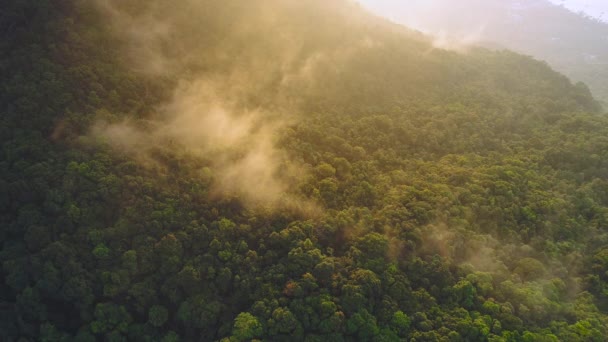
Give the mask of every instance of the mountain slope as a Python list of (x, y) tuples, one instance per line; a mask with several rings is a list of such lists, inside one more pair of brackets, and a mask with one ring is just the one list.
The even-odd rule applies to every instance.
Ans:
[[(459, 47), (463, 44), (477, 44), (499, 49), (506, 48), (547, 61), (552, 67), (576, 81), (586, 83), (597, 98), (605, 102), (608, 97), (608, 86), (605, 81), (608, 68), (608, 45), (606, 40), (608, 35), (608, 24), (580, 13), (574, 13), (565, 8), (554, 4), (546, 0), (523, 1), (481, 1), (473, 0), (456, 2), (443, 0), (427, 1), (404, 4), (397, 1), (388, 1), (369, 4), (380, 13), (393, 18), (398, 22), (415, 27), (438, 37), (435, 44), (446, 47)], [(454, 13), (466, 13), (462, 15), (454, 15)]]
[(544, 339), (601, 340), (607, 333), (606, 233), (608, 121), (586, 87), (573, 84), (545, 64), (514, 53), (476, 49), (466, 55), (435, 49), (427, 37), (370, 16), (353, 2), (274, 0), (254, 4), (246, 0), (181, 2), (135, 0), (87, 2), (14, 1), (1, 12), (2, 104), (0, 207), (2, 224), (0, 334), (3, 340), (266, 340), (331, 341), (466, 340), (521, 341)]

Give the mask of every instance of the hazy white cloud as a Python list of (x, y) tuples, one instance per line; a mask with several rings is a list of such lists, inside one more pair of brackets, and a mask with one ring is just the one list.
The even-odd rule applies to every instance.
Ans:
[[(306, 81), (317, 57), (301, 65), (293, 65), (298, 46), (286, 45), (279, 55), (265, 56), (260, 53), (245, 57), (236, 55), (231, 58), (222, 54), (239, 51), (238, 47), (228, 46), (223, 42), (216, 42), (216, 47), (197, 40), (206, 38), (204, 33), (190, 31), (188, 24), (183, 22), (184, 11), (204, 12), (206, 6), (192, 2), (182, 8), (163, 8), (171, 2), (153, 1), (133, 12), (118, 0), (98, 0), (99, 8), (118, 36), (124, 40), (123, 50), (128, 59), (128, 67), (152, 77), (166, 77), (176, 81), (170, 100), (157, 106), (156, 111), (148, 120), (124, 120), (120, 122), (99, 121), (91, 129), (91, 135), (101, 140), (145, 166), (170, 176), (159, 155), (174, 153), (201, 160), (208, 166), (204, 177), (211, 182), (211, 194), (217, 196), (236, 195), (246, 204), (268, 207), (288, 207), (309, 214), (317, 210), (313, 204), (296, 197), (293, 190), (299, 179), (303, 178), (304, 168), (296, 166), (284, 151), (277, 147), (277, 138), (282, 130), (294, 120), (294, 108), (282, 99), (282, 89), (294, 82)], [(248, 103), (248, 99), (266, 86), (273, 84), (275, 77), (282, 86), (268, 96), (277, 96), (273, 109)], [(249, 34), (250, 30), (239, 26), (240, 22), (225, 34), (234, 35)], [(218, 67), (207, 73), (205, 68), (195, 69), (205, 63), (223, 64), (224, 68)], [(263, 18), (254, 17), (260, 20), (273, 20), (272, 13), (265, 13)]]
[[(479, 0), (471, 0), (460, 3), (451, 3), (449, 8), (445, 7), (442, 0), (412, 0), (408, 1), (388, 0), (360, 0), (361, 4), (369, 10), (394, 22), (402, 24), (425, 33), (433, 37), (433, 46), (437, 48), (451, 50), (459, 52), (466, 52), (470, 47), (483, 41), (486, 26), (492, 20), (492, 12), (484, 16), (480, 16), (469, 10), (472, 4), (478, 5), (483, 9), (487, 4)], [(443, 29), (449, 27), (449, 30)]]

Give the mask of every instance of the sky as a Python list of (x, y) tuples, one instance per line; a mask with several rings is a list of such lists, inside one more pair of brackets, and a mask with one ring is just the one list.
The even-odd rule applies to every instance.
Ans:
[[(558, 4), (564, 4), (564, 6), (576, 12), (582, 11), (593, 17), (602, 17), (605, 21), (608, 20), (608, 0), (549, 0), (552, 2)], [(602, 16), (602, 12), (604, 15)]]
[[(590, 16), (598, 18), (601, 17), (603, 20), (608, 22), (608, 0), (548, 0), (551, 2), (557, 4), (562, 4), (566, 7), (575, 12), (582, 11)], [(395, 8), (395, 4), (400, 3), (404, 4), (404, 11), (406, 6), (415, 6), (418, 8), (430, 6), (429, 1), (423, 0), (357, 0), (362, 4), (373, 11), (377, 12), (378, 14), (387, 13), (386, 8)], [(393, 15), (402, 17), (404, 13), (394, 13)]]

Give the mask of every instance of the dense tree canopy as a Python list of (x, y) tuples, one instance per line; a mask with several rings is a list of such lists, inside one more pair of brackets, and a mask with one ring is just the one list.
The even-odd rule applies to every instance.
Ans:
[[(602, 341), (608, 334), (608, 120), (584, 85), (575, 85), (543, 63), (511, 52), (477, 49), (465, 55), (432, 48), (426, 37), (370, 16), (350, 1), (243, 0), (184, 2), (131, 0), (98, 2), (21, 0), (8, 2), (0, 12), (0, 112), (0, 226), (0, 339), (10, 341), (249, 341)], [(245, 126), (267, 134), (274, 148), (271, 155), (251, 153), (236, 143), (221, 151), (197, 148), (208, 140), (184, 140), (186, 128), (167, 114), (183, 119), (190, 108), (172, 99), (178, 94), (195, 103), (183, 85), (197, 84), (195, 97), (231, 98), (231, 108), (243, 109), (237, 123), (247, 114), (282, 124)], [(256, 197), (240, 189), (261, 164), (277, 163), (270, 175), (289, 185), (270, 192), (277, 183), (254, 177), (255, 193), (265, 188), (272, 197)], [(204, 120), (209, 136), (230, 136), (239, 126)], [(267, 146), (256, 134), (248, 134), (244, 145)], [(245, 160), (243, 168), (226, 168), (231, 162)], [(218, 183), (230, 190), (218, 193)], [(94, 133), (107, 126), (106, 135)]]

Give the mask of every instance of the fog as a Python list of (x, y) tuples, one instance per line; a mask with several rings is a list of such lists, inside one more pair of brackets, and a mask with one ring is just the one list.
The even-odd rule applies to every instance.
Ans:
[[(381, 15), (399, 23), (403, 23), (421, 30), (425, 30), (425, 22), (428, 18), (421, 19), (421, 16), (427, 15), (431, 17), (446, 10), (442, 5), (443, 1), (439, 0), (411, 0), (407, 1), (393, 0), (357, 0), (364, 6), (375, 13)], [(581, 12), (589, 16), (596, 18), (600, 18), (605, 21), (608, 19), (608, 3), (604, 0), (548, 0), (549, 3), (562, 6), (574, 12)], [(482, 1), (453, 1), (453, 3), (468, 4), (475, 3), (479, 5), (485, 3)], [(467, 17), (469, 11), (459, 12), (458, 17)], [(538, 0), (529, 1), (516, 1), (519, 3), (533, 3)]]
[(435, 47), (462, 52), (468, 51), (471, 46), (481, 46), (493, 49), (507, 49), (545, 61), (557, 71), (566, 75), (574, 82), (583, 82), (589, 87), (596, 98), (608, 105), (608, 70), (603, 66), (608, 64), (608, 26), (604, 13), (608, 13), (608, 2), (597, 0), (564, 1), (534, 0), (521, 1), (513, 0), (416, 0), (408, 1), (386, 0), (360, 0), (362, 5), (378, 15), (388, 18), (394, 22), (413, 28), (434, 37)]
[[(281, 49), (263, 54), (236, 46), (234, 42), (244, 39), (251, 39), (247, 26), (256, 24), (244, 21), (241, 25), (210, 24), (205, 28), (197, 24), (198, 20), (213, 20), (206, 11), (207, 3), (199, 5), (194, 3), (170, 5), (163, 1), (150, 1), (147, 8), (132, 10), (127, 2), (98, 0), (98, 9), (121, 43), (126, 69), (146, 75), (156, 82), (164, 80), (173, 88), (169, 99), (158, 104), (145, 120), (134, 118), (110, 122), (100, 119), (91, 129), (91, 135), (137, 161), (141, 165), (170, 178), (170, 171), (157, 153), (179, 154), (191, 159), (197, 159), (208, 166), (205, 178), (211, 178), (211, 192), (212, 196), (237, 195), (245, 204), (265, 207), (286, 206), (308, 213), (315, 212), (315, 205), (292, 195), (290, 191), (305, 174), (306, 168), (294, 162), (276, 145), (280, 132), (288, 125), (296, 121), (297, 106), (291, 105), (286, 92), (292, 82), (304, 82), (316, 58), (311, 58), (300, 65), (293, 61), (298, 49), (294, 44), (283, 44)], [(261, 22), (278, 20), (274, 13), (260, 10), (254, 18)], [(215, 39), (214, 34), (204, 31), (210, 28), (231, 37), (232, 46)], [(259, 49), (274, 42), (259, 40)], [(273, 92), (259, 96), (267, 88), (273, 88)], [(216, 15), (231, 9), (226, 5)], [(280, 43), (296, 41), (284, 38)]]

